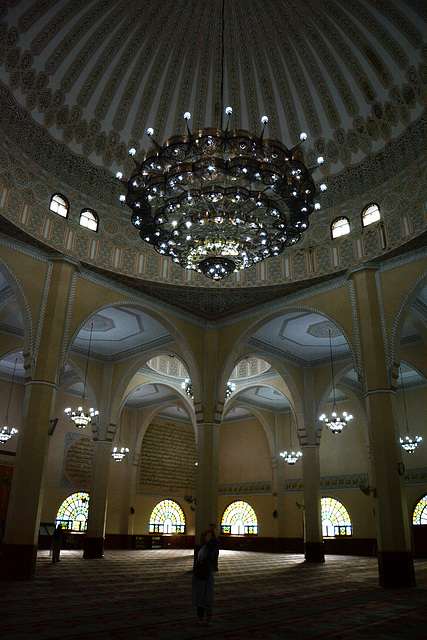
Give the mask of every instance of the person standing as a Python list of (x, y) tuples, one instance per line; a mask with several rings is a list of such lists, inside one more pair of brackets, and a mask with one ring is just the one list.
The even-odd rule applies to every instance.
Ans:
[[(200, 538), (201, 547), (193, 567), (191, 601), (192, 606), (196, 608), (198, 618), (197, 619), (198, 624), (202, 624), (205, 612), (206, 614), (206, 622), (209, 627), (212, 623), (214, 593), (214, 577), (213, 573), (217, 568), (217, 561), (219, 553), (219, 547), (218, 540), (215, 534), (215, 524), (211, 523), (208, 529), (202, 532)], [(207, 540), (209, 533), (211, 538)]]
[(51, 545), (52, 555), (52, 563), (59, 562), (59, 558), (61, 549), (61, 537), (62, 527), (57, 526), (54, 531)]

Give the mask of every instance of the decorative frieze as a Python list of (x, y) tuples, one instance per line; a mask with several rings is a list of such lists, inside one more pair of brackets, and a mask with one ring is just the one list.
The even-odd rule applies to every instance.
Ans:
[(269, 481), (253, 481), (255, 482), (240, 483), (224, 484), (218, 485), (218, 495), (228, 495), (233, 497), (241, 495), (268, 494), (272, 494), (272, 483)]

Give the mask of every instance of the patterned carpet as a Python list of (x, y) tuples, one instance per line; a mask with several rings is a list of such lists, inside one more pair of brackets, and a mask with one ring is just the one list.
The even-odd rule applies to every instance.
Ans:
[(107, 640), (128, 639), (189, 640), (195, 638), (218, 638), (222, 640), (300, 640), (313, 639), (416, 640), (427, 639), (427, 560), (415, 560), (417, 589), (386, 590), (378, 587), (377, 560), (369, 557), (327, 556), (325, 565), (306, 564), (302, 555), (221, 551), (218, 571), (215, 577), (215, 607), (212, 627), (198, 626), (190, 602), (192, 555), (191, 550), (143, 550), (139, 551), (107, 551), (101, 560), (83, 560), (81, 551), (62, 551), (59, 564), (52, 564), (48, 551), (39, 551), (35, 581), (0, 584), (4, 597), (1, 612), (0, 637), (16, 640), (37, 639)]

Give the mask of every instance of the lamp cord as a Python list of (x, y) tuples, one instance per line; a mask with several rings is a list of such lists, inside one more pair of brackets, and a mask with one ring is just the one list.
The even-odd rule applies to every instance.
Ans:
[(402, 370), (400, 366), (400, 371), (402, 382), (403, 401), (404, 405), (405, 418), (407, 431), (409, 434), (409, 429), (407, 415), (406, 403), (404, 386)]
[(222, 22), (221, 45), (221, 94), (220, 117), (220, 128), (222, 128), (222, 123), (224, 104), (224, 71), (225, 49), (224, 45), (225, 41), (225, 0), (222, 0)]
[(333, 405), (335, 408), (336, 402), (335, 390), (334, 375), (333, 359), (332, 354), (332, 349), (331, 332), (329, 328), (329, 333), (330, 353), (331, 366), (332, 374), (333, 394)]
[(93, 327), (93, 323), (92, 321), (91, 326), (88, 351), (86, 366), (84, 384), (83, 394), (82, 399), (82, 403), (84, 402), (85, 398), (86, 387), (87, 381), (88, 366), (89, 362), (91, 347), (92, 335)]
[(10, 388), (9, 393), (7, 408), (5, 419), (5, 420), (6, 426), (8, 421), (8, 416), (11, 398), (14, 381), (16, 368), (18, 358), (16, 358), (15, 361), (11, 384)]

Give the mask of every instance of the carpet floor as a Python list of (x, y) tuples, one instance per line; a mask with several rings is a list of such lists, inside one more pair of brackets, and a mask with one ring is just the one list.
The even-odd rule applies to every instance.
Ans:
[(0, 637), (16, 640), (38, 639), (43, 640), (123, 640), (127, 639), (188, 640), (195, 638), (216, 638), (222, 640), (304, 640), (308, 639), (427, 640), (427, 560), (415, 560), (417, 588), (385, 590), (379, 587), (377, 560), (371, 557), (327, 556), (324, 564), (306, 564), (302, 555), (258, 553), (241, 551), (220, 551), (219, 571), (215, 576), (215, 605), (212, 627), (197, 625), (195, 612), (190, 605), (192, 550), (106, 551), (104, 559), (88, 560), (82, 558), (82, 551), (62, 551), (60, 562), (53, 565), (47, 551), (38, 553), (35, 579), (28, 582), (0, 583), (3, 594), (0, 618)]

